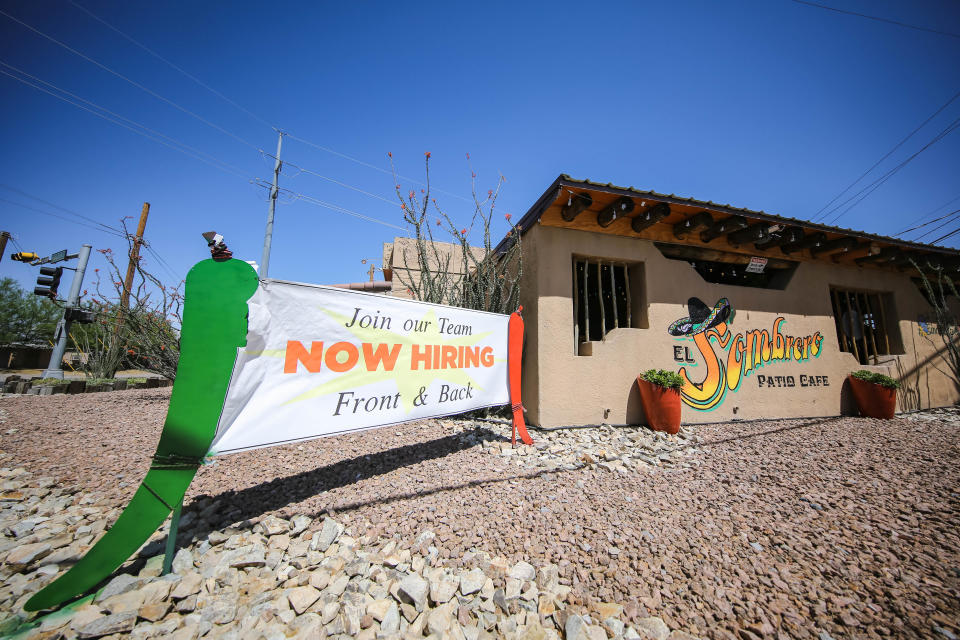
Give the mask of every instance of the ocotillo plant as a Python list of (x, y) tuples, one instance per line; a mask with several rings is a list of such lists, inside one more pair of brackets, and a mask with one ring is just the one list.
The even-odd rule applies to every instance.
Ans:
[[(519, 229), (511, 223), (511, 213), (504, 216), (510, 226), (505, 250), (495, 253), (491, 228), (495, 213), (496, 202), (505, 180), (500, 176), (495, 188), (488, 190), (483, 200), (477, 193), (476, 174), (470, 166), (472, 200), (469, 213), (462, 216), (449, 215), (431, 194), (430, 181), (430, 152), (425, 155), (425, 180), (422, 188), (404, 193), (392, 156), (388, 154), (393, 172), (395, 189), (406, 222), (415, 242), (415, 255), (403, 255), (404, 268), (395, 271), (395, 275), (415, 299), (498, 313), (510, 313), (516, 310), (519, 302), (519, 289), (522, 272), (522, 251)], [(475, 239), (479, 233), (482, 241), (472, 246), (468, 239), (472, 234)]]
[[(944, 357), (948, 364), (955, 384), (960, 388), (960, 328), (957, 315), (948, 303), (948, 297), (952, 296), (955, 301), (960, 299), (960, 295), (952, 278), (947, 276), (942, 267), (933, 269), (933, 283), (915, 261), (910, 261), (920, 274), (922, 286), (928, 300), (933, 307), (936, 325), (936, 332), (942, 341)], [(930, 341), (929, 335), (923, 335)]]

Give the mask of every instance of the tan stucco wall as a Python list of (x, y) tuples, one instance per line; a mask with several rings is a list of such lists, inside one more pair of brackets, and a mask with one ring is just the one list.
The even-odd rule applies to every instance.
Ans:
[[(421, 275), (416, 240), (412, 238), (404, 238), (396, 237), (392, 243), (383, 243), (383, 264), (390, 274), (391, 288), (389, 295), (405, 298), (414, 298), (411, 288), (421, 282)], [(451, 283), (458, 283), (466, 272), (463, 262), (463, 252), (460, 245), (442, 242), (432, 242), (426, 257), (428, 265), (432, 272), (449, 274)], [(485, 253), (483, 247), (469, 247), (476, 261), (482, 260)], [(468, 269), (473, 265), (467, 265)]]
[[(667, 326), (687, 314), (687, 299), (695, 296), (711, 306), (724, 296), (730, 300), (737, 314), (728, 328), (732, 335), (754, 329), (770, 330), (778, 315), (786, 319), (780, 330), (790, 336), (823, 335), (822, 350), (818, 358), (770, 362), (748, 374), (712, 411), (700, 411), (684, 404), (682, 420), (689, 423), (780, 417), (830, 416), (856, 412), (845, 379), (851, 371), (866, 367), (903, 380), (905, 388), (899, 395), (899, 410), (949, 405), (960, 399), (945, 360), (937, 354), (938, 336), (922, 337), (917, 321), (919, 314), (929, 315), (931, 309), (905, 273), (837, 266), (830, 263), (801, 263), (784, 291), (706, 283), (687, 262), (665, 259), (650, 241), (536, 225), (524, 237), (524, 275), (521, 296), (527, 328), (524, 369), (524, 401), (530, 422), (545, 427), (599, 423), (634, 424), (645, 422), (635, 381), (637, 373), (654, 367), (678, 371), (682, 365), (674, 360), (674, 345), (688, 347), (697, 364), (686, 369), (692, 381), (701, 382), (707, 366), (692, 339), (669, 336)], [(574, 255), (644, 264), (642, 282), (631, 282), (635, 293), (642, 287), (647, 301), (647, 329), (620, 328), (608, 333), (604, 342), (593, 343), (593, 356), (575, 355), (572, 289), (572, 262)], [(862, 367), (852, 355), (839, 350), (829, 291), (830, 285), (892, 293), (898, 321), (886, 317), (891, 329), (898, 328), (906, 353), (880, 357), (880, 366)], [(793, 376), (794, 387), (759, 387), (759, 376)], [(829, 386), (800, 387), (800, 376), (826, 376)], [(717, 346), (715, 351), (724, 363), (728, 351)]]

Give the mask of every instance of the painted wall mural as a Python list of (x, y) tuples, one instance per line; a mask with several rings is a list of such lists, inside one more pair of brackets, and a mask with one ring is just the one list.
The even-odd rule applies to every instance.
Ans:
[[(710, 411), (722, 405), (728, 391), (737, 392), (744, 380), (767, 364), (784, 361), (803, 362), (820, 357), (823, 345), (823, 337), (820, 332), (804, 336), (793, 336), (784, 332), (785, 318), (780, 316), (774, 320), (770, 329), (748, 329), (734, 334), (730, 328), (735, 318), (734, 308), (727, 298), (720, 298), (712, 308), (697, 297), (688, 299), (688, 316), (677, 320), (669, 326), (668, 333), (679, 340), (692, 341), (695, 345), (673, 345), (674, 360), (685, 363), (678, 372), (684, 380), (681, 396), (684, 403), (695, 410)], [(829, 386), (828, 377), (820, 375), (770, 376), (757, 374), (756, 379), (759, 387), (812, 387)], [(697, 353), (705, 364), (705, 372), (698, 381), (692, 380), (687, 368), (698, 367)]]

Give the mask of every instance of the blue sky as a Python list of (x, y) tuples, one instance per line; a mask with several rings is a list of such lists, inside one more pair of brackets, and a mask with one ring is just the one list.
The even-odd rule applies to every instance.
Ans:
[[(337, 154), (286, 137), (282, 156), (290, 162), (385, 199), (390, 203), (286, 166), (281, 187), (402, 227), (386, 153), (391, 151), (402, 175), (422, 181), (425, 151), (430, 151), (435, 196), (455, 220), (469, 218), (470, 170), (464, 155), (469, 152), (482, 193), (506, 176), (498, 210), (521, 216), (560, 173), (811, 219), (819, 209), (960, 90), (960, 39), (819, 9), (787, 0), (596, 3), (380, 3), (126, 2), (74, 1), (230, 99), (233, 105), (146, 52), (66, 0), (9, 0), (0, 9), (161, 96), (163, 101), (0, 14), (0, 61), (231, 165), (226, 171), (152, 141), (1, 74), (0, 228), (10, 231), (22, 248), (45, 254), (86, 243), (120, 252), (125, 244), (118, 237), (11, 203), (18, 203), (89, 225), (53, 204), (113, 227), (150, 201), (147, 266), (170, 281), (208, 254), (199, 233), (214, 229), (225, 236), (236, 257), (259, 260), (267, 211), (266, 192), (249, 180), (271, 178), (275, 145), (273, 125)], [(362, 259), (381, 256), (381, 245), (403, 232), (288, 197), (278, 207), (269, 275), (297, 281), (336, 283), (367, 279)], [(960, 132), (935, 143), (836, 223), (887, 235), (960, 207)], [(952, 1), (823, 0), (834, 7), (960, 34), (960, 4)], [(958, 98), (898, 150), (854, 191), (913, 154), (960, 116)], [(9, 260), (10, 244), (0, 270), (31, 288), (36, 269)], [(929, 240), (960, 226), (960, 218), (929, 236)], [(508, 227), (498, 215), (496, 237)], [(403, 179), (404, 192), (420, 186)], [(944, 242), (960, 247), (960, 234)], [(104, 267), (99, 253), (91, 267)]]

